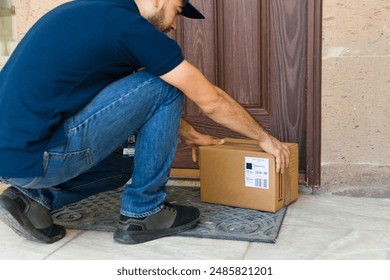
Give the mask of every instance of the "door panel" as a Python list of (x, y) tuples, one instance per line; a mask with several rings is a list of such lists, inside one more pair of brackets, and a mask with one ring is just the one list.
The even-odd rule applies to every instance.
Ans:
[[(258, 121), (275, 136), (283, 141), (298, 143), (300, 148), (300, 171), (307, 177), (307, 149), (307, 132), (306, 128), (308, 112), (307, 96), (314, 93), (308, 91), (308, 61), (312, 59), (308, 50), (312, 41), (309, 37), (319, 33), (309, 32), (313, 28), (307, 25), (309, 19), (322, 0), (312, 0), (318, 5), (309, 4), (307, 0), (192, 0), (194, 4), (205, 14), (206, 20), (193, 20), (181, 17), (179, 24), (174, 36), (181, 46), (186, 59), (199, 68), (211, 82), (224, 89), (234, 98)], [(186, 99), (183, 116), (200, 131), (218, 137), (235, 137), (242, 138), (244, 137), (215, 123), (203, 115), (199, 109), (190, 101)], [(191, 162), (191, 150), (180, 142), (173, 168), (198, 168), (198, 165)]]

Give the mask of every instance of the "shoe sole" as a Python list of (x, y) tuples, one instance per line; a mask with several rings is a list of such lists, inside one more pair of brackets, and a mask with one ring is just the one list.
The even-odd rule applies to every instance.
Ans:
[(129, 231), (118, 229), (114, 232), (114, 240), (120, 243), (127, 244), (137, 244), (142, 243), (156, 239), (176, 234), (190, 229), (194, 227), (199, 221), (199, 217), (192, 222), (176, 227), (172, 228), (152, 230), (140, 231)]
[(4, 196), (0, 196), (0, 220), (9, 226), (16, 234), (29, 240), (43, 243), (50, 244), (55, 242), (63, 238), (65, 234), (61, 234), (51, 237), (46, 236), (37, 230), (31, 223), (27, 217), (13, 201), (13, 200), (9, 198)]

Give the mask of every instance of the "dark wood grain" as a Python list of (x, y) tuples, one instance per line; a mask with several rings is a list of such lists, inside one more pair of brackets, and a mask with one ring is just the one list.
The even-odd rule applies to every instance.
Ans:
[(307, 67), (308, 71), (307, 84), (307, 118), (306, 163), (306, 167), (305, 171), (307, 184), (315, 188), (319, 188), (321, 184), (321, 95), (322, 43), (322, 0), (308, 1), (308, 38), (307, 43), (308, 47), (307, 56)]
[[(320, 170), (318, 162), (320, 143), (319, 134), (320, 116), (320, 63), (318, 59), (321, 55), (320, 37), (321, 33), (319, 16), (321, 15), (322, 0), (193, 0), (194, 4), (205, 14), (206, 19), (201, 21), (181, 18), (175, 37), (182, 47), (185, 57), (202, 71), (210, 81), (224, 89), (234, 98), (258, 121), (275, 136), (283, 141), (298, 143), (300, 148), (300, 170), (310, 182), (318, 183)], [(232, 137), (243, 138), (243, 136), (224, 128), (205, 117), (195, 104), (186, 99), (183, 116), (201, 132), (218, 137)], [(179, 168), (199, 168), (191, 160), (191, 150), (180, 143), (173, 167)]]
[(272, 51), (270, 53), (270, 89), (272, 113), (271, 130), (277, 136), (284, 141), (299, 143), (300, 169), (304, 171), (306, 162), (305, 157), (306, 125), (306, 89), (307, 67), (306, 63), (307, 43), (307, 0), (275, 0), (270, 2), (270, 48)]

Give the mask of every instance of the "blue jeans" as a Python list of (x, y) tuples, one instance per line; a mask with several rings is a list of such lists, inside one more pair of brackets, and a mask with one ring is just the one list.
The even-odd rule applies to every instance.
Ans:
[[(48, 149), (43, 153), (43, 164), (44, 176), (33, 178), (2, 178), (6, 182), (15, 186), (24, 193), (50, 210), (54, 210), (97, 193), (125, 186), (122, 196), (121, 207), (121, 214), (132, 217), (143, 217), (156, 213), (161, 209), (167, 193), (165, 185), (168, 179), (172, 161), (176, 151), (183, 101), (183, 94), (178, 90), (147, 71), (140, 71), (111, 84), (104, 89), (84, 108), (74, 116), (66, 120), (64, 124), (67, 143), (59, 146)], [(122, 152), (118, 149), (133, 132), (137, 132), (134, 160), (122, 158)]]

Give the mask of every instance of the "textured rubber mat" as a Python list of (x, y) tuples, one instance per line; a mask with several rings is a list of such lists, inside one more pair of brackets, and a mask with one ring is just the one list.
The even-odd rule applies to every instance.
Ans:
[[(187, 187), (169, 187), (169, 194), (167, 201), (173, 203), (196, 206), (201, 212), (201, 217), (199, 222), (195, 228), (178, 234), (180, 236), (217, 239), (234, 240), (257, 242), (275, 243), (284, 217), (287, 209), (287, 206), (276, 213), (272, 213), (226, 206), (212, 204), (200, 202), (200, 195), (199, 188)], [(53, 218), (55, 223), (62, 225), (66, 228), (73, 229), (104, 231), (115, 231), (119, 216), (120, 200), (122, 189), (99, 194), (62, 208), (52, 213)]]

